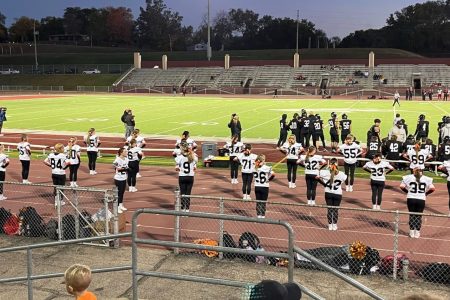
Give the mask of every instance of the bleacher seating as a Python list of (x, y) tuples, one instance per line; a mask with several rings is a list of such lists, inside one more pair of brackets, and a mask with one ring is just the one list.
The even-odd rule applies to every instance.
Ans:
[(222, 74), (217, 80), (215, 84), (217, 86), (233, 86), (237, 87), (243, 85), (249, 78), (254, 79), (257, 71), (260, 67), (250, 66), (238, 66), (225, 70)]
[(211, 86), (216, 80), (224, 71), (224, 68), (218, 67), (207, 67), (203, 68), (196, 68), (191, 75), (187, 84), (187, 86)]
[(264, 66), (259, 68), (256, 78), (254, 78), (253, 82), (252, 87), (285, 87), (290, 78), (292, 78), (293, 68), (286, 66)]

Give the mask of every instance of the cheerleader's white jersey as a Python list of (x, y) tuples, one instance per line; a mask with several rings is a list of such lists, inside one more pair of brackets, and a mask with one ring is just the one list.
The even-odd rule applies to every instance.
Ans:
[(81, 148), (79, 145), (73, 145), (69, 150), (69, 146), (66, 146), (64, 149), (65, 155), (66, 153), (67, 158), (72, 165), (76, 165), (80, 163), (79, 156), (80, 156)]
[(263, 166), (257, 169), (253, 172), (254, 178), (254, 183), (255, 187), (269, 187), (269, 181), (270, 177), (275, 173), (272, 170), (272, 168), (266, 165), (263, 165)]
[(65, 153), (50, 153), (46, 159), (45, 160), (46, 163), (50, 164), (50, 166), (52, 170), (52, 174), (59, 175), (65, 175), (65, 168), (69, 162)]
[[(136, 146), (140, 148), (142, 148), (142, 146), (146, 144), (144, 137), (140, 136), (136, 136), (138, 137), (134, 138), (136, 141)], [(127, 142), (130, 143), (133, 138), (133, 136), (129, 136), (127, 139)]]
[(245, 153), (241, 153), (237, 155), (237, 159), (238, 159), (242, 167), (241, 168), (241, 172), (244, 173), (249, 174), (254, 172), (255, 168), (255, 163), (257, 156), (258, 155), (254, 154), (245, 155)]
[(229, 150), (229, 156), (231, 157), (235, 157), (240, 153), (242, 152), (244, 144), (242, 142), (238, 142), (232, 145), (231, 142), (227, 142), (224, 147)]
[[(128, 158), (122, 158), (119, 156), (117, 156), (114, 161), (113, 164), (115, 168), (115, 172), (114, 179), (119, 181), (123, 181), (127, 179), (127, 174), (128, 162), (129, 164)], [(125, 170), (120, 170), (123, 169)]]
[(355, 143), (348, 145), (344, 143), (345, 144), (340, 145), (339, 148), (342, 153), (344, 157), (344, 162), (348, 164), (354, 164), (357, 162), (357, 158), (361, 153), (361, 146)]
[(128, 150), (127, 157), (129, 162), (133, 161), (137, 161), (141, 160), (139, 158), (140, 155), (142, 157), (143, 154), (141, 148), (136, 146), (136, 147), (131, 148)]
[(395, 168), (387, 162), (386, 161), (382, 161), (378, 164), (376, 164), (372, 161), (370, 161), (365, 164), (363, 168), (367, 168), (370, 169), (371, 173), (371, 180), (378, 181), (385, 181), (386, 179), (385, 174), (385, 170), (388, 169), (392, 170)]
[(416, 153), (415, 149), (411, 149), (407, 151), (407, 155), (411, 163), (410, 164), (410, 169), (413, 169), (418, 168), (423, 170), (425, 167), (424, 163), (430, 156), (430, 152), (426, 149), (422, 149)]
[(307, 162), (306, 159), (306, 155), (301, 155), (300, 158), (300, 162), (304, 162), (305, 168), (305, 174), (308, 175), (318, 175), (320, 167), (326, 162), (321, 155), (314, 155), (309, 157)]
[(27, 142), (20, 142), (17, 147), (17, 149), (19, 153), (19, 160), (28, 161), (31, 159), (30, 155), (31, 151), (30, 144)]
[(447, 181), (449, 181), (450, 183), (450, 160), (447, 160), (443, 162), (443, 167), (446, 168), (447, 172), (449, 175), (447, 177)]
[(331, 174), (329, 170), (320, 170), (319, 175), (322, 180), (326, 185), (325, 187), (325, 191), (326, 193), (330, 193), (338, 195), (342, 195), (342, 185), (345, 181), (347, 179), (347, 175), (344, 173), (340, 171), (334, 176), (333, 181), (333, 182), (330, 181), (331, 177)]
[(302, 144), (298, 143), (295, 143), (291, 145), (289, 143), (285, 143), (282, 147), (283, 150), (286, 151), (286, 158), (289, 159), (297, 159), (298, 161), (300, 153), (303, 152), (304, 148), (303, 150)]
[(197, 155), (194, 155), (194, 158), (192, 162), (189, 162), (188, 157), (183, 155), (180, 155), (175, 158), (176, 165), (178, 169), (179, 167), (179, 176), (194, 176), (198, 160), (198, 159)]
[(429, 177), (425, 176), (421, 176), (421, 177), (418, 183), (417, 180), (413, 173), (410, 175), (404, 176), (402, 182), (401, 186), (404, 186), (408, 191), (407, 198), (415, 199), (426, 200), (426, 193), (429, 189), (434, 188), (433, 181), (433, 179)]
[(100, 141), (100, 139), (95, 135), (93, 135), (91, 136), (83, 138), (87, 145), (87, 151), (98, 152), (98, 145)]
[[(184, 141), (188, 144), (189, 147), (193, 149), (197, 147), (197, 145), (193, 139), (189, 138)], [(175, 146), (175, 147), (179, 147), (179, 146), (182, 141), (181, 139), (177, 139)]]
[(0, 170), (1, 172), (5, 172), (6, 170), (5, 166), (4, 168), (3, 166), (10, 161), (9, 160), (9, 159), (7, 155), (3, 153), (1, 153), (0, 156)]

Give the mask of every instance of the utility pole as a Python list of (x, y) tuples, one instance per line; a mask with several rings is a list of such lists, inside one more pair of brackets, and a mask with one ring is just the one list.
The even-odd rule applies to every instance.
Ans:
[(296, 39), (296, 52), (298, 55), (299, 51), (299, 10), (297, 10), (297, 22), (296, 26), (297, 24)]
[(34, 23), (33, 28), (34, 44), (35, 60), (36, 71), (38, 68), (37, 52), (37, 48), (36, 35), (40, 33), (36, 32), (35, 24), (35, 20)]
[(207, 51), (207, 58), (209, 62), (211, 59), (212, 54), (211, 43), (211, 33), (210, 16), (210, 0), (208, 0), (208, 13), (207, 11), (208, 19), (208, 34)]

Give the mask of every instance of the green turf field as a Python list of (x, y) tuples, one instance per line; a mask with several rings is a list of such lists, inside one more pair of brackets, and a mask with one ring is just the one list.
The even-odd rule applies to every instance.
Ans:
[[(104, 132), (111, 133), (122, 133), (124, 129), (120, 119), (124, 109), (128, 107), (132, 108), (136, 117), (136, 127), (141, 129), (144, 135), (180, 135), (182, 131), (189, 130), (193, 137), (229, 137), (228, 122), (232, 113), (238, 113), (243, 127), (242, 138), (256, 138), (277, 140), (278, 134), (278, 121), (282, 113), (287, 113), (289, 117), (302, 108), (322, 115), (323, 119), (328, 120), (330, 112), (334, 111), (340, 114), (345, 112), (353, 122), (353, 133), (364, 142), (368, 128), (372, 125), (374, 118), (380, 118), (382, 122), (382, 136), (386, 135), (392, 126), (393, 112), (391, 101), (369, 100), (332, 100), (244, 99), (240, 98), (161, 96), (102, 94), (100, 95), (78, 95), (59, 98), (24, 100), (0, 100), (0, 105), (8, 108), (8, 121), (4, 123), (5, 128), (86, 132), (91, 127), (95, 127), (100, 135)], [(401, 108), (397, 110), (409, 125), (410, 132), (414, 132), (418, 115), (424, 113), (430, 122), (431, 136), (435, 141), (437, 137), (436, 125), (443, 115), (450, 115), (450, 103), (440, 102), (411, 102), (401, 101)], [(324, 135), (328, 139), (328, 129)]]

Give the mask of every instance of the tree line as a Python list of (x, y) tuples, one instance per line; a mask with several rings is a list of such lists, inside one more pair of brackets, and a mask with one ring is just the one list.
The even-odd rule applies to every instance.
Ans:
[[(48, 41), (49, 36), (62, 34), (87, 36), (93, 45), (105, 46), (120, 45), (135, 46), (157, 51), (170, 51), (185, 50), (188, 46), (207, 41), (207, 25), (206, 14), (197, 29), (182, 24), (183, 18), (179, 13), (168, 8), (163, 0), (146, 0), (145, 6), (140, 7), (139, 17), (135, 20), (130, 9), (125, 7), (86, 8), (74, 7), (66, 8), (62, 17), (49, 16), (37, 21), (25, 16), (16, 19), (8, 29), (5, 25), (6, 18), (0, 11), (0, 42), (29, 42), (33, 40), (33, 26), (36, 26), (40, 41)], [(341, 39), (337, 37), (329, 38), (323, 30), (316, 28), (315, 24), (302, 18), (298, 23), (300, 48), (331, 47), (333, 46), (347, 48), (353, 47), (378, 48), (390, 47), (426, 53), (433, 52), (441, 52), (450, 49), (450, 0), (438, 0), (409, 6), (392, 14), (387, 18), (386, 25), (380, 29), (358, 30)], [(292, 49), (296, 47), (297, 20), (290, 18), (277, 18), (267, 15), (261, 16), (254, 11), (241, 9), (232, 9), (228, 11), (220, 11), (212, 18), (211, 31), (211, 45), (214, 50), (227, 49)]]

